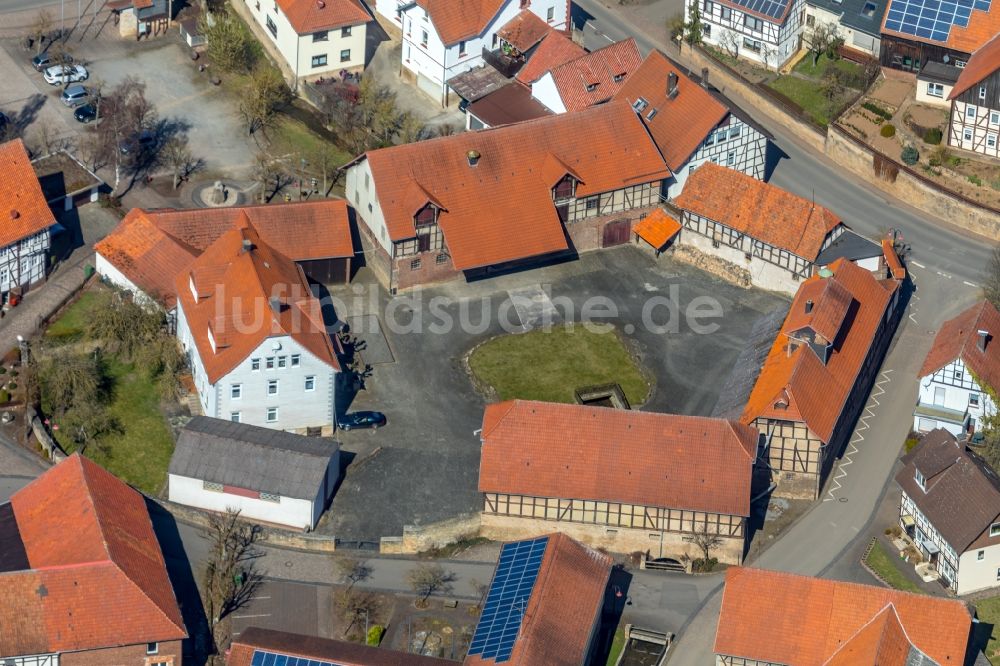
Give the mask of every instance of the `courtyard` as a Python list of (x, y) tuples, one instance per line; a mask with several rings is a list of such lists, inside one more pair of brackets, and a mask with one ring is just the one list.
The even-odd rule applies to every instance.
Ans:
[(742, 289), (664, 255), (658, 259), (632, 245), (583, 255), (576, 261), (470, 283), (455, 281), (389, 298), (366, 268), (360, 271), (353, 284), (332, 293), (340, 318), (353, 323), (353, 331), (368, 344), (361, 357), (373, 367), (371, 376), (346, 410), (376, 409), (385, 412), (389, 423), (379, 430), (337, 433), (345, 450), (355, 456), (318, 530), (351, 541), (377, 542), (381, 536), (401, 535), (404, 525), (424, 525), (478, 510), (479, 429), (486, 400), (475, 388), (463, 359), (475, 348), (491, 338), (536, 328), (545, 317), (559, 325), (584, 319), (615, 327), (636, 363), (648, 373), (651, 391), (643, 404), (644, 410), (708, 416), (757, 317), (789, 305), (785, 298), (767, 291)]

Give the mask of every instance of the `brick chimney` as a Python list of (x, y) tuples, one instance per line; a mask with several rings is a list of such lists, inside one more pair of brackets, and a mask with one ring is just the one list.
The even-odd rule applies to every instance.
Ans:
[(805, 303), (805, 312), (806, 314), (810, 314), (813, 310), (814, 306), (814, 302), (812, 299), (808, 299)]
[(667, 95), (669, 99), (673, 99), (677, 96), (678, 92), (678, 77), (675, 72), (671, 72), (668, 74), (667, 87)]

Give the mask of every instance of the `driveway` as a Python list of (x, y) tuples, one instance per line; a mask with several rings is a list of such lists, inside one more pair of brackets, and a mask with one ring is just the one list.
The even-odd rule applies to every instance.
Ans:
[[(349, 408), (386, 411), (389, 425), (379, 430), (337, 433), (346, 450), (356, 455), (320, 529), (347, 540), (377, 541), (381, 536), (400, 535), (404, 525), (432, 523), (480, 508), (477, 487), (480, 447), (478, 435), (485, 401), (473, 388), (462, 361), (465, 355), (481, 342), (504, 332), (501, 318), (520, 330), (522, 318), (529, 319), (530, 308), (511, 308), (511, 294), (535, 294), (552, 302), (562, 321), (579, 321), (585, 304), (608, 315), (599, 321), (616, 325), (655, 380), (654, 392), (642, 409), (659, 412), (710, 415), (724, 382), (756, 318), (767, 312), (787, 307), (787, 300), (769, 292), (741, 289), (663, 255), (657, 260), (633, 246), (586, 254), (576, 261), (471, 283), (453, 282), (389, 299), (364, 270), (354, 285), (331, 295), (344, 301), (338, 309), (341, 318), (355, 322), (379, 321), (379, 330), (355, 331), (367, 341), (375, 373)], [(720, 316), (710, 321), (719, 328), (710, 334), (698, 333), (682, 314), (691, 302), (717, 303)], [(681, 314), (672, 327), (667, 302), (676, 300)], [(436, 325), (448, 319), (456, 324), (445, 330)], [(651, 324), (666, 325), (667, 331), (653, 330)], [(457, 323), (468, 320), (467, 331)], [(374, 313), (376, 318), (358, 319)]]

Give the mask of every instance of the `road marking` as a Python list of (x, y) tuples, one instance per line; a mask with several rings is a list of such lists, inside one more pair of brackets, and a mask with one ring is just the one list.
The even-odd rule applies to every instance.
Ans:
[(889, 369), (882, 371), (880, 380), (875, 383), (873, 392), (858, 422), (854, 435), (844, 456), (838, 466), (838, 473), (832, 480), (833, 485), (829, 490), (823, 502), (838, 500), (834, 493), (842, 488), (841, 479), (847, 476), (846, 467), (853, 463), (853, 455), (860, 452), (856, 445), (864, 441), (863, 431), (871, 428), (867, 420), (875, 415), (874, 411), (880, 404), (878, 397), (886, 393), (882, 385), (891, 381), (889, 374), (894, 370)]
[(251, 615), (232, 615), (236, 619), (247, 619), (254, 618), (271, 617), (271, 614), (253, 614)]
[(941, 271), (935, 271), (936, 274), (947, 279), (951, 279), (953, 276), (949, 274), (945, 273)]
[(252, 596), (251, 599), (271, 599), (271, 597), (269, 596)]
[(926, 266), (914, 260), (914, 261), (909, 262), (913, 265), (923, 269), (927, 267)]
[(964, 280), (963, 279), (963, 284), (970, 287), (977, 288), (978, 288), (978, 285), (974, 283)]

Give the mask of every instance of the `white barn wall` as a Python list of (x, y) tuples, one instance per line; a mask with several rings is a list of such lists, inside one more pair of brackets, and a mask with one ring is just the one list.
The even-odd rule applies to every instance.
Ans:
[(279, 502), (270, 502), (229, 493), (205, 490), (203, 480), (169, 474), (168, 479), (170, 501), (180, 504), (223, 513), (229, 508), (239, 509), (242, 517), (255, 520), (291, 526), (296, 528), (309, 529), (314, 526), (314, 501), (290, 498), (282, 496)]
[(355, 207), (356, 214), (359, 220), (363, 221), (382, 248), (391, 256), (392, 252), (392, 245), (376, 190), (376, 184), (367, 159), (363, 158), (347, 170), (345, 188), (345, 195), (349, 203)]

